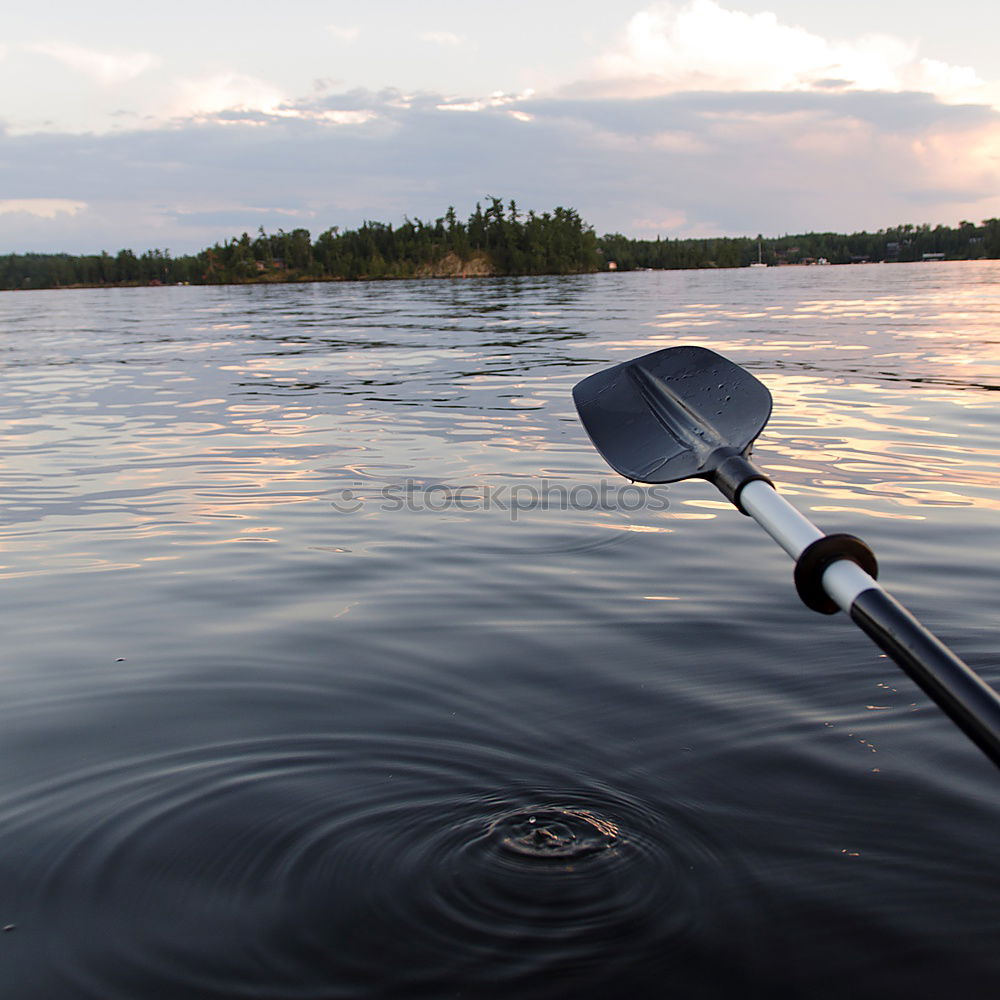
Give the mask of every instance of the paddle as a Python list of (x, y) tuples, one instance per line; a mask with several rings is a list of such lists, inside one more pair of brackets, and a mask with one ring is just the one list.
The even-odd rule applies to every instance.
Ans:
[(769, 479), (748, 460), (751, 446), (771, 415), (771, 398), (768, 389), (746, 370), (708, 349), (682, 345), (651, 353), (589, 376), (576, 385), (572, 393), (582, 422), (598, 451), (613, 469), (630, 480), (645, 483), (666, 483), (701, 477), (715, 484), (738, 509), (754, 518), (796, 562), (794, 580), (801, 599), (813, 610), (830, 614), (843, 609), (941, 708), (994, 763), (1000, 767), (1000, 696), (876, 583), (877, 563), (868, 545), (850, 534), (825, 535), (777, 493)]

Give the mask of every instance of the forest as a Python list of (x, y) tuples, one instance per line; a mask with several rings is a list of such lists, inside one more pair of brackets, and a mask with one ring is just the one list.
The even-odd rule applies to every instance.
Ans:
[(1000, 219), (986, 219), (978, 226), (964, 220), (955, 227), (907, 224), (870, 233), (865, 231), (848, 234), (826, 232), (774, 237), (697, 239), (637, 240), (615, 233), (598, 239), (599, 249), (606, 261), (613, 261), (618, 270), (742, 267), (758, 261), (773, 266), (816, 263), (822, 261), (832, 264), (921, 261), (932, 255), (931, 259), (964, 260), (1000, 257)]
[(673, 269), (743, 267), (758, 261), (774, 266), (818, 263), (843, 264), (889, 261), (1000, 259), (1000, 219), (985, 219), (979, 226), (964, 220), (955, 227), (907, 224), (870, 233), (806, 233), (801, 235), (640, 240), (614, 233), (599, 237), (574, 209), (558, 207), (549, 213), (520, 212), (515, 202), (490, 197), (484, 210), (479, 202), (467, 221), (460, 221), (453, 208), (431, 223), (407, 217), (401, 226), (369, 221), (353, 231), (330, 227), (315, 238), (304, 228), (236, 237), (191, 255), (172, 256), (168, 250), (153, 249), (136, 256), (132, 250), (86, 255), (28, 253), (0, 256), (0, 289), (185, 284), (231, 284), (272, 282), (589, 273), (600, 270)]
[(304, 227), (269, 235), (261, 228), (253, 238), (247, 233), (192, 255), (172, 257), (166, 250), (149, 250), (139, 256), (126, 248), (113, 255), (28, 254), (0, 256), (0, 289), (114, 285), (207, 284), (505, 275), (565, 274), (597, 271), (600, 265), (596, 235), (575, 210), (559, 207), (548, 213), (520, 212), (515, 202), (491, 197), (485, 211), (479, 203), (466, 222), (461, 221), (452, 208), (433, 222), (406, 219), (400, 226), (368, 221), (356, 230), (327, 229), (314, 239)]

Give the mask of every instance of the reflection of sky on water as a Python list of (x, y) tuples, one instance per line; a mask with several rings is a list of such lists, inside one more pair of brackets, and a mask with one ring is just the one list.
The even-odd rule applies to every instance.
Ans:
[[(1000, 509), (995, 467), (1000, 450), (994, 391), (1000, 388), (1000, 290), (995, 263), (968, 267), (867, 267), (817, 275), (832, 292), (856, 277), (874, 289), (883, 283), (902, 285), (900, 293), (857, 297), (855, 289), (821, 298), (812, 296), (809, 281), (816, 271), (770, 271), (757, 277), (770, 284), (747, 290), (752, 302), (744, 307), (701, 300), (660, 312), (646, 324), (653, 334), (615, 342), (614, 349), (625, 357), (677, 343), (679, 337), (714, 349), (753, 369), (767, 384), (775, 399), (773, 416), (757, 447), (758, 460), (781, 479), (787, 492), (806, 494), (815, 513), (857, 513), (876, 518), (921, 518), (912, 508), (957, 506)], [(760, 304), (767, 295), (788, 297), (780, 303)]]
[[(770, 386), (776, 407), (756, 450), (758, 461), (814, 512), (918, 520), (928, 506), (1000, 510), (996, 479), (998, 427), (992, 395), (1000, 361), (1000, 303), (995, 264), (778, 270), (755, 272), (642, 274), (588, 279), (293, 286), (249, 289), (161, 289), (27, 294), (5, 297), (3, 469), (8, 523), (6, 541), (36, 552), (38, 526), (65, 518), (69, 533), (85, 513), (88, 530), (170, 534), (182, 522), (190, 532), (227, 519), (232, 529), (210, 543), (272, 540), (281, 530), (272, 514), (291, 505), (324, 503), (333, 483), (392, 483), (418, 475), (428, 482), (487, 484), (543, 475), (552, 480), (588, 482), (605, 473), (578, 429), (568, 393), (577, 378), (607, 363), (680, 342), (699, 342), (749, 367)], [(712, 518), (715, 503), (692, 487), (678, 489), (672, 509), (652, 519), (636, 514), (626, 527), (654, 529), (670, 518)], [(102, 558), (82, 551), (63, 557), (99, 568)], [(595, 523), (612, 530), (623, 525), (597, 512)]]

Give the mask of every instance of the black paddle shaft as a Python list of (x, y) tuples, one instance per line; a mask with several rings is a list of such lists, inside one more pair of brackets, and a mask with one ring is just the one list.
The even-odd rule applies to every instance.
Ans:
[(884, 590), (872, 588), (858, 595), (850, 609), (851, 619), (905, 671), (908, 675), (983, 752), (996, 766), (1000, 767), (1000, 698), (993, 689)]

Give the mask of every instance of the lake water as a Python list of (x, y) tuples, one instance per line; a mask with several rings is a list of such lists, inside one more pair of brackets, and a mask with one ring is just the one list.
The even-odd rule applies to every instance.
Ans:
[(0, 713), (0, 976), (4, 998), (470, 998), (995, 996), (1000, 988), (1000, 778), (995, 769), (842, 614), (826, 619), (799, 604), (786, 555), (704, 483), (686, 483), (642, 493), (608, 471), (578, 423), (569, 393), (577, 380), (610, 364), (675, 343), (703, 344), (747, 367), (772, 390), (776, 407), (754, 455), (792, 501), (826, 530), (859, 533), (878, 553), (883, 584), (991, 683), (1000, 682), (1000, 262), (261, 287), (185, 287), (9, 293), (0, 296), (2, 671)]

